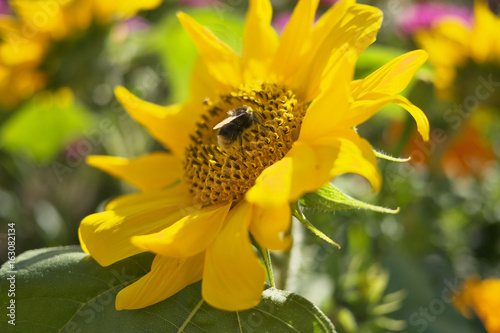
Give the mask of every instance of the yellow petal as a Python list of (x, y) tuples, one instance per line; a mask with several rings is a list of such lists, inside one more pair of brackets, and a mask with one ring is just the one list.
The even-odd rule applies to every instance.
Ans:
[[(307, 52), (309, 56), (310, 65), (303, 65), (300, 69), (300, 73), (297, 80), (301, 83), (303, 88), (298, 90), (305, 90), (304, 97), (306, 101), (312, 100), (325, 89), (325, 81), (333, 70), (334, 72), (340, 61), (345, 65), (349, 65), (353, 66), (357, 58), (370, 44), (374, 42), (382, 20), (382, 12), (375, 7), (362, 5), (354, 5), (344, 9), (348, 4), (339, 3), (335, 7), (339, 7), (337, 10), (341, 18), (337, 20), (333, 19), (329, 22), (321, 22), (322, 24), (314, 28), (310, 43), (311, 47)], [(327, 90), (331, 83), (328, 81), (326, 85)]]
[[(292, 182), (289, 201), (291, 202), (296, 200), (308, 192), (314, 191), (322, 186), (331, 179), (329, 172), (333, 161), (325, 167), (324, 163), (320, 163), (315, 151), (309, 144), (301, 141), (296, 141), (287, 155), (292, 159)], [(328, 155), (334, 157), (334, 153)]]
[(257, 178), (254, 186), (246, 193), (245, 197), (248, 202), (255, 203), (262, 207), (272, 208), (281, 206), (289, 201), (291, 185), (292, 166), (292, 162), (291, 158), (285, 157), (264, 170)]
[(151, 271), (139, 280), (121, 290), (117, 295), (115, 305), (117, 310), (130, 309), (128, 310), (143, 308), (157, 303), (170, 297), (189, 285), (200, 280), (202, 276), (204, 261), (204, 252), (195, 256), (187, 258), (170, 258), (157, 255), (152, 264)]
[(114, 209), (88, 216), (80, 223), (79, 234), (80, 242), (84, 251), (88, 253), (104, 267), (125, 258), (144, 251), (132, 245), (130, 241), (131, 237), (157, 232), (161, 230), (182, 218), (182, 212), (180, 208), (186, 205), (187, 198), (183, 197), (177, 187), (169, 190), (141, 193), (120, 197), (114, 200), (107, 208)]
[(117, 197), (107, 202), (105, 206), (105, 210), (124, 210), (130, 208), (134, 209), (134, 205), (146, 204), (151, 201), (154, 201), (157, 196), (162, 195), (169, 198), (176, 198), (179, 202), (179, 209), (183, 209), (186, 207), (192, 207), (192, 197), (186, 184), (182, 182), (167, 189), (156, 191), (152, 191), (129, 194)]
[(350, 86), (354, 70), (354, 64), (350, 63), (348, 59), (345, 57), (340, 59), (338, 65), (332, 73), (329, 79), (329, 86), (324, 88), (323, 92), (311, 103), (307, 110), (301, 126), (299, 138), (300, 141), (311, 142), (320, 137), (333, 135), (337, 124), (344, 114), (348, 113), (349, 107), (349, 102)]
[(379, 69), (364, 79), (360, 80), (354, 81), (352, 85), (352, 94), (355, 100), (364, 99), (375, 99), (384, 96), (397, 94), (404, 90), (413, 77), (416, 72), (426, 61), (428, 57), (427, 53), (422, 50), (416, 50), (405, 54), (396, 58)]
[(316, 47), (331, 31), (338, 23), (343, 17), (347, 9), (355, 4), (357, 2), (354, 0), (344, 0), (337, 2), (332, 6), (318, 19), (313, 28), (311, 32), (311, 43), (310, 47)]
[(277, 82), (284, 84), (289, 83), (294, 74), (303, 63), (301, 61), (304, 56), (303, 52), (303, 48), (309, 36), (311, 30), (319, 0), (299, 0), (287, 25), (281, 37), (278, 48), (272, 63), (271, 69), (276, 77)]
[(339, 126), (344, 126), (351, 127), (362, 123), (368, 119), (374, 114), (383, 106), (389, 103), (393, 103), (399, 105), (409, 112), (416, 122), (418, 131), (426, 142), (429, 137), (429, 123), (427, 118), (423, 112), (404, 97), (402, 96), (396, 95), (394, 96), (388, 96), (374, 100), (362, 100), (355, 103), (351, 106), (351, 109), (340, 123)]
[(264, 78), (267, 74), (270, 61), (275, 53), (278, 45), (279, 40), (275, 31), (271, 25), (272, 13), (272, 7), (269, 0), (250, 0), (245, 26), (243, 41), (243, 51), (241, 60), (243, 73), (245, 81), (260, 79)]
[(118, 178), (122, 179), (144, 191), (150, 190), (159, 189), (171, 184), (180, 178), (182, 173), (182, 167), (180, 159), (177, 156), (160, 152), (150, 154), (135, 159), (131, 159), (108, 156), (89, 156), (86, 160), (88, 164), (104, 171)]
[(216, 82), (211, 76), (205, 64), (199, 56), (193, 68), (189, 82), (189, 98), (194, 101), (203, 101), (206, 99), (215, 100), (218, 96), (217, 91), (213, 88), (216, 86)]
[(165, 107), (144, 101), (135, 96), (123, 87), (120, 86), (115, 89), (115, 94), (117, 98), (127, 111), (135, 120), (148, 129), (151, 134), (161, 143), (167, 148), (172, 150), (175, 155), (179, 156), (183, 156), (185, 146), (189, 140), (188, 134), (194, 126), (195, 122), (197, 109), (188, 106), (176, 105)]
[(141, 236), (136, 236), (132, 238), (132, 243), (138, 247), (151, 252), (171, 257), (189, 257), (194, 255), (203, 251), (212, 243), (219, 233), (232, 203), (205, 207), (200, 210), (194, 210), (190, 215), (186, 216), (167, 228), (157, 233)]
[(372, 147), (369, 142), (362, 138), (361, 139), (353, 129), (350, 135), (345, 135), (341, 137), (324, 138), (315, 143), (315, 148), (318, 158), (325, 158), (324, 164), (329, 164), (332, 159), (332, 152), (338, 151), (333, 157), (333, 165), (331, 165), (329, 173), (331, 178), (346, 173), (354, 173), (365, 177), (371, 184), (374, 191), (378, 191), (382, 183), (382, 177), (378, 169), (375, 155)]
[(227, 311), (237, 311), (251, 308), (259, 304), (265, 281), (265, 270), (258, 258), (251, 244), (248, 232), (252, 214), (252, 205), (243, 201), (241, 204), (233, 208), (228, 216), (228, 221), (215, 241), (207, 250), (202, 285), (202, 294), (205, 301), (212, 306)]
[(200, 25), (191, 17), (181, 12), (177, 15), (183, 27), (195, 44), (210, 74), (218, 84), (218, 90), (225, 91), (231, 88), (238, 87), (242, 81), (239, 63), (239, 57), (229, 46), (218, 39), (212, 32)]
[(264, 248), (272, 250), (288, 250), (292, 244), (292, 240), (291, 236), (285, 234), (290, 230), (291, 214), (291, 210), (289, 204), (287, 203), (279, 207), (271, 208), (265, 208), (257, 206), (254, 206), (254, 214), (250, 230), (256, 241)]

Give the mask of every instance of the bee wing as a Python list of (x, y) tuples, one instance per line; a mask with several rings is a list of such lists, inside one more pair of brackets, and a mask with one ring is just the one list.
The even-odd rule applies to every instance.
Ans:
[(218, 129), (229, 123), (235, 119), (239, 117), (239, 115), (235, 116), (232, 116), (225, 119), (213, 127), (213, 131), (214, 130)]

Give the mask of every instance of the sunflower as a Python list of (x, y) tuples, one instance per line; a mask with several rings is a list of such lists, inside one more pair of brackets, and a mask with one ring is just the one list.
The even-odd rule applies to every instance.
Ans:
[(428, 29), (422, 29), (416, 32), (414, 37), (417, 44), (429, 53), (429, 59), (435, 68), (435, 85), (440, 97), (449, 98), (453, 92), (453, 83), (457, 76), (457, 69), (465, 67), (470, 62), (477, 64), (494, 64), (497, 68), (500, 61), (500, 35), (496, 32), (500, 31), (500, 18), (491, 12), (486, 1), (475, 0), (473, 23), (469, 24), (460, 17), (449, 16), (445, 19), (439, 20)]
[(472, 317), (471, 309), (473, 310), (481, 320), (488, 333), (500, 333), (500, 318), (498, 315), (498, 310), (500, 307), (500, 279), (492, 278), (481, 280), (477, 277), (470, 277), (464, 282), (462, 291), (458, 294), (454, 300), (454, 304), (462, 313), (465, 317), (470, 318)]
[(73, 0), (57, 1), (51, 0), (14, 0), (9, 2), (15, 15), (0, 15), (0, 91), (4, 92), (0, 102), (0, 107), (11, 108), (45, 86), (49, 75), (39, 69), (54, 46), (59, 42), (70, 39), (89, 27), (94, 22), (103, 26), (114, 20), (125, 19), (144, 9), (151, 9), (156, 7), (160, 4), (161, 0), (134, 1), (130, 0), (123, 1)]
[(121, 86), (114, 90), (117, 98), (133, 118), (143, 125), (169, 152), (157, 152), (134, 159), (103, 156), (89, 156), (88, 163), (138, 187), (140, 192), (122, 196), (110, 201), (102, 212), (88, 216), (82, 221), (79, 232), (82, 248), (104, 266), (145, 251), (156, 254), (149, 273), (118, 293), (115, 304), (117, 309), (133, 309), (145, 307), (166, 299), (188, 285), (202, 279), (202, 299), (216, 308), (233, 311), (251, 308), (259, 304), (266, 276), (265, 269), (252, 245), (272, 250), (287, 250), (293, 241), (288, 234), (292, 214), (290, 205), (304, 194), (316, 190), (339, 174), (356, 173), (365, 177), (376, 191), (381, 187), (381, 177), (371, 145), (357, 134), (354, 127), (369, 118), (386, 103), (400, 104), (416, 119), (418, 131), (427, 140), (429, 127), (425, 114), (399, 94), (428, 56), (424, 51), (413, 51), (393, 60), (363, 80), (352, 81), (356, 57), (374, 41), (382, 19), (381, 10), (348, 0), (339, 2), (313, 24), (318, 0), (300, 0), (280, 39), (271, 26), (272, 8), (269, 0), (251, 0), (246, 18), (242, 55), (238, 54), (186, 14), (178, 13), (180, 22), (195, 44), (200, 56), (191, 76), (190, 96), (185, 103), (164, 107), (143, 101)]

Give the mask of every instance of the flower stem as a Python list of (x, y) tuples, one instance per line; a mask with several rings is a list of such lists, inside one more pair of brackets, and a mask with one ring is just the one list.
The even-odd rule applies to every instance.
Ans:
[(269, 279), (269, 284), (270, 282), (271, 287), (275, 288), (274, 274), (273, 273), (271, 260), (270, 251), (267, 249), (261, 249), (264, 251), (263, 255), (265, 264)]
[(255, 242), (254, 243), (258, 249), (262, 256), (264, 261), (265, 266), (271, 287), (275, 288), (275, 283), (270, 254), (269, 250), (262, 247)]

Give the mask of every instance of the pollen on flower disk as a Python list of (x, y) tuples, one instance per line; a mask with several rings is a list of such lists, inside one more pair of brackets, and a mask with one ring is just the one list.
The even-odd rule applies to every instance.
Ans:
[[(294, 92), (285, 88), (272, 83), (266, 82), (240, 86), (237, 90), (225, 95), (220, 96), (217, 100), (211, 100), (200, 106), (206, 109), (196, 127), (195, 131), (190, 136), (191, 140), (186, 150), (184, 162), (184, 179), (188, 185), (196, 203), (203, 205), (209, 205), (227, 202), (239, 202), (247, 191), (254, 185), (256, 179), (265, 168), (282, 159), (291, 148), (293, 143), (298, 137), (302, 120), (306, 111), (306, 105), (298, 100)], [(239, 107), (249, 107), (260, 120), (260, 124), (256, 122), (250, 127), (241, 133), (242, 139), (242, 145), (237, 141), (228, 149), (221, 148), (217, 142), (217, 132), (212, 129), (217, 124), (229, 116), (227, 112)]]

